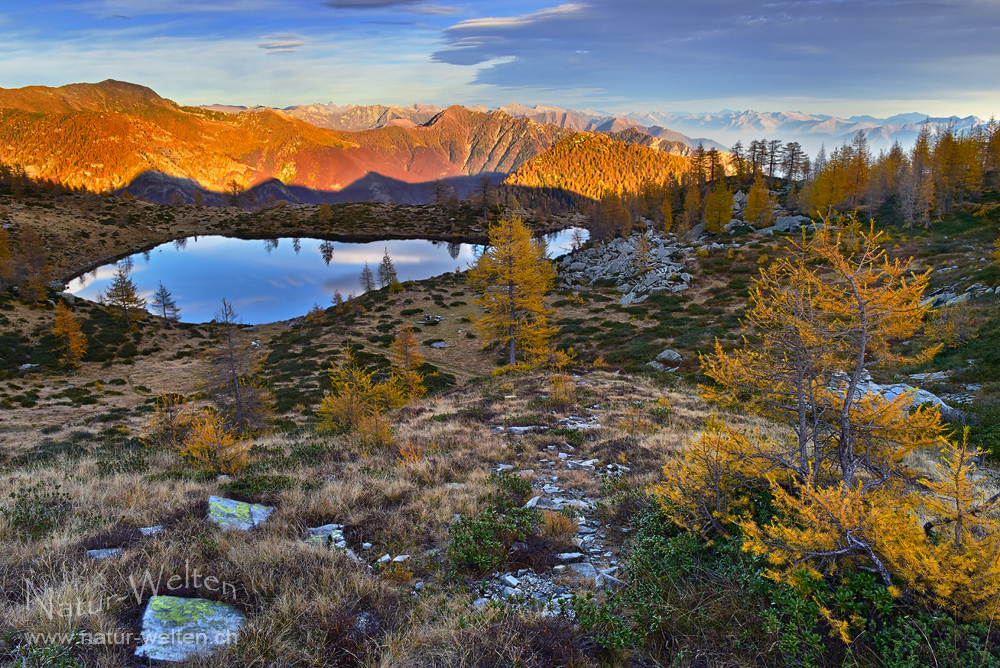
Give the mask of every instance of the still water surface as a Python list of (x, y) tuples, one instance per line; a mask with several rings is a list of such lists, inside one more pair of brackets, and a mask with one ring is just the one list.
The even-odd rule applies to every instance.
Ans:
[[(219, 309), (223, 298), (231, 301), (244, 322), (254, 324), (285, 320), (305, 314), (315, 304), (328, 307), (336, 289), (345, 297), (362, 292), (358, 277), (366, 261), (375, 275), (386, 249), (392, 258), (400, 281), (419, 280), (467, 267), (478, 255), (482, 246), (422, 240), (388, 240), (366, 243), (331, 242), (304, 238), (248, 240), (214, 236), (198, 236), (172, 242), (132, 256), (122, 262), (131, 264), (131, 275), (143, 297), (149, 300), (161, 280), (181, 309), (180, 321), (195, 323), (210, 321)], [(78, 296), (93, 300), (106, 289), (119, 265), (108, 264), (72, 280), (67, 289)], [(569, 251), (572, 229), (545, 237), (551, 258)]]

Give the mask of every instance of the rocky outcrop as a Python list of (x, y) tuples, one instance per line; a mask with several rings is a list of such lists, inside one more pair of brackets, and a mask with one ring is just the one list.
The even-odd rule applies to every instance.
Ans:
[[(581, 285), (593, 285), (596, 281), (613, 280), (617, 289), (624, 294), (619, 303), (626, 305), (643, 302), (653, 292), (680, 292), (687, 289), (693, 276), (686, 272), (683, 258), (686, 248), (682, 248), (674, 235), (660, 233), (652, 229), (631, 235), (628, 239), (618, 238), (589, 249), (578, 251), (564, 258), (561, 267), (563, 280), (568, 286)], [(644, 242), (649, 248), (645, 265), (637, 258), (636, 251)]]

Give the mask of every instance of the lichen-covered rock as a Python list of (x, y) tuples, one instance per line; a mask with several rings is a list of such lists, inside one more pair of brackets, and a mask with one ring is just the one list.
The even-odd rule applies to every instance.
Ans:
[(274, 510), (273, 507), (243, 502), (216, 496), (209, 496), (209, 518), (223, 528), (234, 528), (247, 530), (265, 521)]
[(324, 546), (328, 548), (346, 548), (347, 543), (343, 535), (343, 527), (339, 524), (329, 524), (318, 527), (309, 529), (309, 535), (306, 539), (307, 543)]
[(236, 609), (223, 603), (206, 599), (165, 596), (154, 596), (148, 602), (142, 618), (142, 642), (136, 650), (134, 655), (158, 661), (182, 662), (197, 656), (209, 654), (215, 649), (235, 642), (245, 621), (244, 616)]
[(682, 356), (677, 352), (671, 349), (665, 349), (655, 357), (655, 361), (662, 363), (680, 363), (682, 360)]

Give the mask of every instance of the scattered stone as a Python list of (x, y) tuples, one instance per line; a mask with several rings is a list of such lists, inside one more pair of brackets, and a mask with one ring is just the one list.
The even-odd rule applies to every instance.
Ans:
[(97, 559), (103, 559), (112, 557), (118, 555), (120, 551), (120, 548), (106, 548), (102, 549), (87, 550), (87, 555), (92, 558)]
[(308, 529), (309, 535), (306, 539), (307, 543), (323, 546), (329, 549), (339, 548), (344, 549), (348, 546), (342, 532), (343, 527), (339, 524), (328, 524), (323, 526)]
[(519, 586), (520, 582), (517, 578), (511, 575), (507, 575), (502, 578), (502, 580), (505, 584), (510, 587), (515, 587)]
[(783, 216), (776, 219), (773, 227), (776, 231), (787, 232), (793, 232), (798, 231), (801, 226), (810, 223), (810, 219), (805, 216), (798, 215), (794, 216)]
[(507, 432), (520, 435), (537, 431), (546, 431), (549, 427), (538, 425), (533, 425), (529, 426), (519, 426), (507, 427)]
[(392, 563), (403, 563), (410, 559), (410, 555), (405, 554), (403, 555), (399, 555), (392, 559)]
[(477, 609), (481, 609), (485, 607), (490, 603), (490, 599), (483, 597), (481, 597), (476, 599), (473, 603), (473, 607)]
[(571, 552), (567, 553), (562, 553), (558, 554), (559, 560), (564, 563), (575, 563), (582, 562), (585, 558), (585, 554), (578, 552)]
[(142, 528), (138, 529), (144, 536), (148, 536), (155, 535), (161, 533), (164, 529), (164, 527), (160, 525), (155, 526)]
[(209, 496), (209, 518), (223, 528), (233, 528), (248, 530), (266, 520), (274, 510), (274, 507), (248, 503), (215, 496)]
[(235, 642), (245, 622), (244, 616), (235, 608), (220, 602), (197, 598), (183, 598), (168, 596), (153, 596), (148, 602), (142, 618), (142, 643), (135, 651), (135, 655), (158, 661), (183, 662), (201, 655), (210, 654), (215, 648)]
[(657, 355), (655, 359), (657, 362), (664, 363), (668, 362), (673, 363), (678, 363), (682, 362), (682, 356), (677, 352), (671, 349), (666, 349)]
[(450, 348), (450, 344), (447, 343), (442, 341), (438, 341), (433, 343), (432, 343), (430, 347), (438, 349)]
[(599, 575), (597, 570), (590, 562), (584, 562), (582, 563), (573, 563), (568, 565), (568, 568), (578, 577), (584, 579), (592, 580), (596, 581)]

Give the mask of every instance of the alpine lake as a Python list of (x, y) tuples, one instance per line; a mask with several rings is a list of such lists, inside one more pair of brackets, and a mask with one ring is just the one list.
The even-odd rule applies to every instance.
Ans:
[[(231, 302), (245, 324), (260, 324), (291, 319), (305, 314), (316, 305), (328, 307), (336, 290), (345, 298), (362, 293), (360, 275), (366, 263), (375, 275), (385, 252), (392, 258), (399, 281), (420, 280), (469, 267), (483, 250), (482, 245), (417, 239), (394, 239), (363, 243), (335, 242), (309, 238), (277, 238), (252, 240), (219, 236), (195, 236), (176, 240), (97, 268), (68, 282), (67, 292), (89, 300), (97, 300), (121, 266), (128, 269), (141, 297), (149, 301), (161, 282), (166, 287), (181, 310), (181, 322), (198, 323), (211, 321), (222, 306), (223, 299)], [(573, 228), (544, 236), (550, 256), (554, 258), (570, 251)]]

